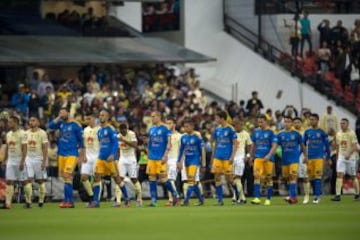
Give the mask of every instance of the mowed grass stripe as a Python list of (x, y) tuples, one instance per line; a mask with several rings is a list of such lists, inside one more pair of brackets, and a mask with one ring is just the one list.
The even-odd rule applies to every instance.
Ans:
[(323, 198), (319, 205), (288, 205), (280, 198), (274, 198), (271, 206), (256, 206), (249, 204), (242, 206), (232, 206), (228, 198), (224, 207), (210, 206), (216, 201), (208, 199), (205, 206), (199, 207), (163, 207), (164, 201), (159, 202), (159, 208), (111, 208), (109, 203), (103, 203), (99, 209), (86, 209), (84, 203), (77, 203), (76, 209), (59, 209), (56, 203), (47, 203), (43, 209), (38, 209), (35, 203), (32, 210), (22, 209), (22, 205), (16, 204), (12, 210), (0, 210), (0, 239), (9, 240), (30, 240), (49, 239), (53, 240), (76, 239), (96, 240), (94, 239), (145, 239), (149, 240), (156, 239), (176, 240), (197, 239), (217, 240), (238, 239), (259, 239), (266, 240), (297, 239), (301, 240), (314, 239), (324, 239), (328, 240), (337, 239), (360, 239), (360, 202), (354, 202), (351, 195), (344, 197), (342, 202), (331, 202), (328, 196)]

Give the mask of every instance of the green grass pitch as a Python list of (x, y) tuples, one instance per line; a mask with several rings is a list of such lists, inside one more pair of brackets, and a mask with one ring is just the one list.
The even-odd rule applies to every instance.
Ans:
[[(99, 209), (85, 209), (85, 203), (77, 203), (76, 209), (59, 209), (56, 203), (47, 203), (44, 208), (40, 210), (35, 203), (32, 209), (23, 209), (21, 204), (14, 204), (12, 210), (0, 210), (0, 240), (40, 240), (44, 239), (55, 240), (83, 239), (90, 240), (115, 240), (119, 239), (134, 240), (140, 239), (145, 240), (175, 240), (179, 239), (184, 240), (200, 239), (213, 240), (247, 240), (251, 239), (272, 240), (279, 240), (283, 239), (292, 240), (307, 240), (311, 239), (322, 240), (345, 240), (360, 239), (360, 202), (354, 202), (352, 196), (344, 196), (341, 202), (331, 202), (329, 196), (324, 196), (319, 205), (308, 204), (287, 205), (280, 197), (274, 198), (271, 206), (255, 205), (248, 204), (232, 206), (229, 199), (225, 199), (225, 206), (220, 207), (212, 206), (215, 200), (207, 199), (205, 206), (197, 207), (193, 206), (187, 207), (163, 207), (165, 201), (160, 201), (157, 208), (144, 207), (140, 208), (133, 206), (129, 208), (111, 208), (111, 203), (105, 201)], [(192, 204), (196, 201), (192, 199)]]

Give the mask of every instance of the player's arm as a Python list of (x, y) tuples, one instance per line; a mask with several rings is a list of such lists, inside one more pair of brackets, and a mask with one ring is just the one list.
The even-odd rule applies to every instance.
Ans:
[(235, 154), (239, 145), (238, 141), (235, 137), (235, 139), (233, 139), (232, 151), (230, 159), (231, 164), (234, 160)]
[(177, 167), (179, 171), (181, 171), (184, 163), (185, 155), (183, 152), (184, 152), (184, 144), (181, 142), (183, 142), (182, 139), (184, 137), (181, 137), (180, 142), (179, 155), (177, 161)]
[(162, 158), (162, 162), (165, 163), (167, 162), (169, 152), (170, 152), (172, 146), (171, 141), (171, 135), (167, 136), (167, 142), (166, 149), (164, 153)]
[(21, 153), (21, 158), (20, 167), (19, 167), (21, 171), (24, 169), (26, 156), (27, 156), (27, 145), (26, 143), (22, 143), (21, 147), (22, 155)]
[(52, 130), (56, 130), (60, 128), (60, 125), (62, 121), (61, 120), (60, 115), (56, 117), (56, 118), (49, 122), (48, 127), (48, 128)]
[(351, 134), (351, 149), (347, 156), (346, 157), (347, 160), (349, 160), (352, 154), (357, 151), (357, 139), (355, 134)]
[(273, 136), (271, 148), (269, 152), (264, 158), (265, 161), (267, 161), (275, 154), (276, 150), (279, 145), (277, 136)]
[(116, 132), (114, 131), (113, 131), (111, 139), (112, 140), (111, 143), (112, 141), (111, 149), (111, 153), (109, 157), (108, 156), (108, 161), (114, 161), (115, 157), (119, 147), (119, 143)]
[(126, 143), (127, 145), (133, 148), (137, 149), (138, 147), (137, 141), (135, 136), (131, 138), (133, 139), (130, 141), (126, 140), (120, 133), (120, 138), (119, 140)]
[(5, 166), (7, 162), (8, 156), (8, 145), (6, 140), (5, 140), (4, 155), (3, 166)]
[(331, 158), (330, 145), (328, 137), (326, 133), (324, 131), (323, 134), (323, 141), (325, 145), (326, 157), (327, 160), (330, 160)]
[(77, 127), (76, 128), (75, 133), (78, 144), (79, 150), (79, 161), (81, 162), (85, 162), (86, 158), (85, 159), (86, 151), (85, 153), (84, 139), (82, 127), (80, 125), (76, 124)]
[(41, 167), (43, 171), (47, 166), (48, 158), (48, 139), (46, 134), (44, 131), (43, 135), (42, 148), (43, 158)]

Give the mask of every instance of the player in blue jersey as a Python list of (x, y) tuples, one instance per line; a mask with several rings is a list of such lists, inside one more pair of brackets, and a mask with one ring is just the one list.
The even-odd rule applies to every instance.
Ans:
[(69, 110), (65, 107), (60, 109), (59, 114), (54, 120), (49, 123), (48, 127), (52, 130), (59, 130), (58, 149), (58, 160), (59, 172), (60, 176), (64, 179), (64, 200), (58, 205), (62, 208), (74, 208), (73, 197), (73, 172), (77, 162), (78, 157), (80, 162), (85, 162), (85, 151), (83, 137), (83, 131), (81, 125), (77, 122), (69, 117)]
[(277, 142), (276, 146), (281, 146), (282, 156), (281, 162), (282, 168), (282, 175), (286, 180), (288, 184), (289, 192), (289, 197), (285, 198), (286, 201), (291, 204), (296, 204), (298, 201), (296, 196), (297, 188), (297, 183), (299, 160), (301, 151), (305, 153), (304, 156), (306, 158), (305, 148), (303, 144), (302, 137), (299, 132), (293, 129), (293, 119), (289, 116), (284, 116), (284, 130), (280, 132), (277, 136)]
[(271, 198), (273, 190), (273, 181), (274, 157), (272, 153), (276, 151), (276, 137), (271, 129), (269, 129), (267, 121), (265, 115), (259, 115), (257, 119), (258, 124), (258, 128), (253, 131), (251, 138), (254, 144), (254, 153), (252, 153), (252, 157), (254, 160), (254, 192), (255, 198), (250, 202), (253, 204), (261, 204), (260, 195), (261, 180), (265, 181), (267, 188), (267, 196), (264, 205), (271, 205)]
[(160, 182), (164, 183), (166, 187), (171, 193), (173, 197), (173, 206), (178, 205), (178, 194), (176, 190), (168, 179), (167, 176), (167, 164), (168, 156), (171, 146), (171, 131), (167, 127), (162, 121), (160, 112), (154, 110), (151, 114), (153, 126), (149, 129), (148, 156), (148, 162), (146, 171), (149, 177), (151, 202), (149, 206), (153, 207), (157, 207), (157, 179), (159, 178)]
[(218, 200), (216, 205), (223, 206), (223, 193), (221, 181), (221, 176), (225, 175), (227, 183), (231, 184), (235, 191), (237, 189), (235, 184), (233, 180), (233, 163), (235, 155), (237, 148), (237, 136), (235, 131), (231, 125), (226, 122), (227, 115), (225, 111), (221, 111), (216, 114), (215, 119), (218, 125), (215, 129), (212, 135), (212, 140), (215, 142), (212, 159), (211, 170), (214, 175), (215, 179), (215, 183)]
[(183, 204), (185, 206), (189, 205), (189, 200), (191, 196), (192, 192), (195, 192), (200, 201), (196, 205), (200, 206), (204, 204), (204, 199), (202, 195), (198, 184), (196, 184), (196, 175), (200, 166), (203, 172), (206, 166), (206, 156), (204, 143), (199, 133), (194, 131), (194, 122), (190, 119), (186, 119), (183, 124), (185, 133), (181, 138), (180, 143), (180, 148), (178, 162), (178, 167), (181, 172), (182, 167), (185, 166), (188, 187)]
[(324, 158), (330, 161), (330, 149), (328, 137), (324, 131), (318, 127), (319, 118), (318, 114), (313, 113), (310, 117), (310, 128), (305, 131), (303, 141), (307, 149), (307, 158), (304, 158), (304, 160), (307, 164), (307, 170), (308, 176), (313, 187), (314, 197), (313, 203), (318, 204), (320, 200), (320, 196), (322, 191), (322, 182)]
[(95, 167), (94, 179), (93, 188), (93, 202), (88, 206), (91, 208), (96, 208), (100, 206), (100, 194), (101, 178), (105, 175), (109, 175), (113, 177), (116, 184), (121, 188), (121, 179), (119, 175), (118, 167), (115, 161), (117, 154), (119, 144), (116, 130), (113, 126), (109, 124), (110, 113), (105, 109), (100, 111), (99, 115), (100, 125), (100, 129), (98, 130), (99, 152), (98, 159), (96, 160)]

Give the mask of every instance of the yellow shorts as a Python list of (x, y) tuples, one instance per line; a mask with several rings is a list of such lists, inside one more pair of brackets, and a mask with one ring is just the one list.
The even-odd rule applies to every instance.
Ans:
[(254, 167), (253, 165), (254, 171), (254, 176), (259, 176), (262, 178), (264, 178), (268, 176), (273, 176), (274, 168), (274, 163), (269, 160), (265, 162), (264, 159), (260, 158), (256, 158), (254, 161)]
[(58, 163), (60, 177), (61, 175), (62, 177), (64, 173), (71, 174), (72, 174), (76, 166), (77, 161), (77, 157), (75, 156), (58, 156)]
[(95, 165), (95, 174), (104, 175), (116, 176), (119, 175), (117, 164), (115, 161), (106, 161), (98, 159), (97, 158)]
[(197, 165), (192, 165), (185, 167), (185, 168), (187, 176), (187, 181), (190, 183), (195, 183), (195, 179), (198, 167)]
[(231, 164), (229, 160), (221, 160), (214, 158), (213, 161), (211, 172), (215, 174), (220, 174), (231, 175), (233, 172), (233, 164)]
[(298, 163), (293, 163), (289, 165), (282, 166), (282, 176), (285, 178), (289, 178), (291, 175), (296, 176), (298, 175)]
[(318, 179), (322, 177), (323, 175), (323, 159), (311, 159), (313, 160), (308, 160), (307, 165), (307, 173), (309, 178), (312, 179), (316, 178)]
[(161, 160), (148, 160), (146, 172), (148, 175), (152, 175), (167, 174), (167, 164), (162, 162)]

